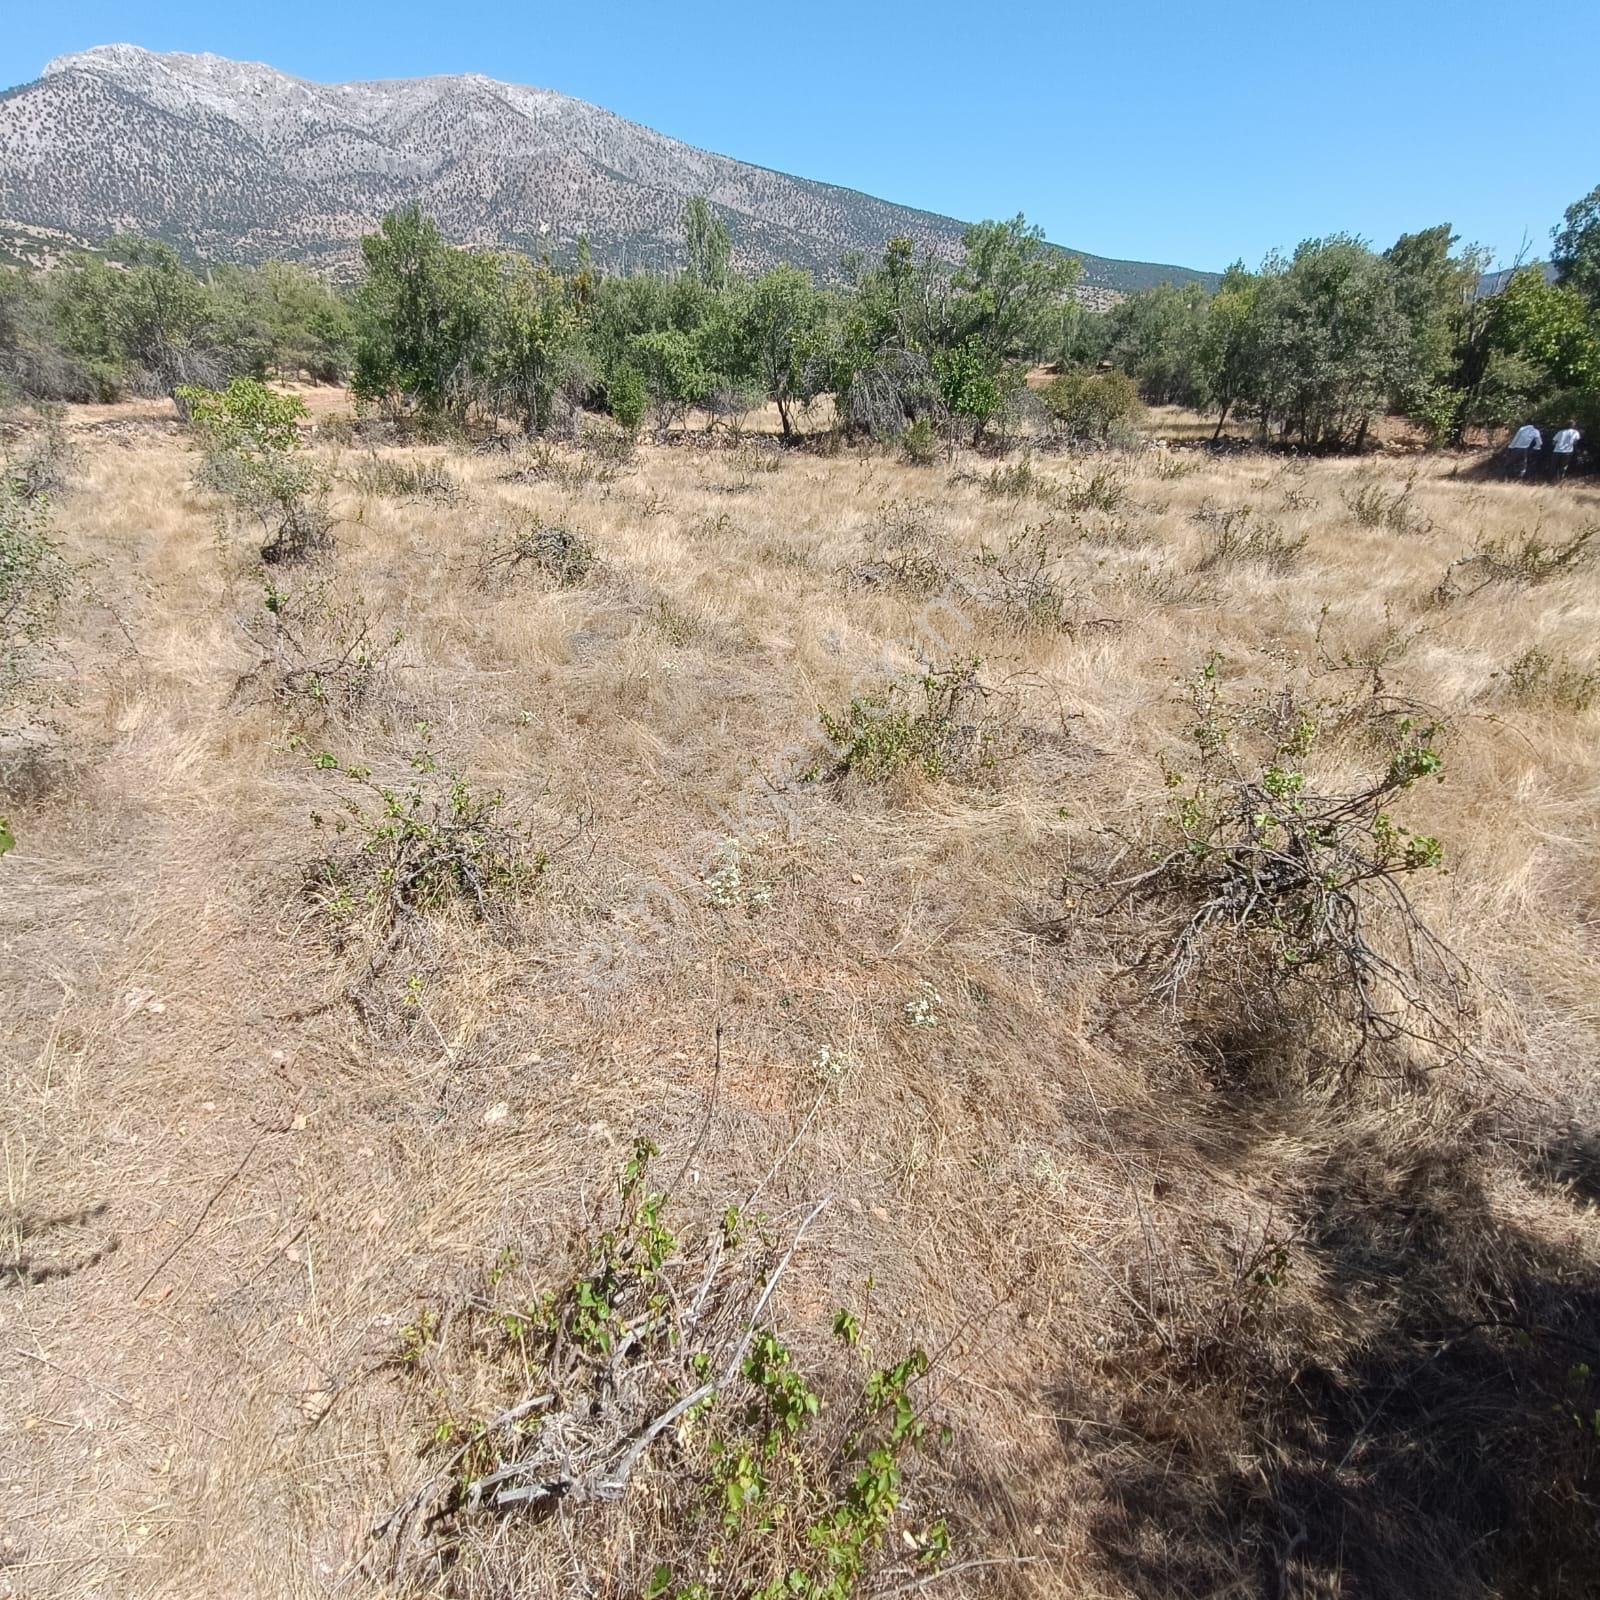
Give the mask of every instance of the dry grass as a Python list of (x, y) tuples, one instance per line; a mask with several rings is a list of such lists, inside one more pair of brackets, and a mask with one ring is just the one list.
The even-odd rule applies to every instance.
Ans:
[[(70, 418), (82, 454), (56, 518), (104, 603), (79, 607), (45, 750), (0, 771), (18, 849), (0, 864), (7, 1284), (0, 1291), (0, 1594), (285, 1596), (392, 1592), (366, 1534), (413, 1486), (441, 1407), (494, 1407), (506, 1374), (457, 1350), (407, 1376), (393, 1360), (419, 1309), (468, 1305), (503, 1246), (545, 1287), (609, 1202), (635, 1133), (654, 1136), (689, 1233), (757, 1190), (778, 1231), (831, 1195), (776, 1298), (776, 1323), (803, 1353), (823, 1349), (834, 1306), (870, 1300), (875, 1345), (939, 1351), (923, 1399), (954, 1431), (952, 1455), (911, 1491), (949, 1514), (959, 1563), (937, 1592), (1021, 1595), (1575, 1596), (1594, 1592), (1596, 1367), (1600, 1300), (1600, 721), (1590, 700), (1507, 689), (1525, 651), (1592, 673), (1600, 631), (1600, 567), (1575, 564), (1533, 585), (1505, 577), (1440, 602), (1441, 575), (1488, 542), (1569, 538), (1600, 518), (1595, 492), (1472, 483), (1445, 461), (1418, 469), (1410, 534), (1360, 524), (1348, 500), (1409, 468), (1196, 453), (1180, 475), (1156, 451), (1127, 458), (1125, 504), (1070, 511), (1071, 463), (1034, 463), (1059, 493), (1018, 501), (985, 494), (986, 461), (916, 469), (878, 455), (785, 453), (772, 470), (690, 448), (647, 448), (605, 480), (507, 482), (503, 459), (416, 449), (462, 489), (454, 506), (335, 489), (336, 552), (276, 587), (329, 581), (393, 648), (374, 691), (306, 718), (278, 694), (239, 696), (269, 579), (250, 548), (220, 542), (185, 439), (146, 406)], [(1334, 1091), (1299, 1067), (1309, 1042), (1226, 1014), (1147, 1003), (1126, 943), (1070, 917), (1075, 887), (1172, 808), (1163, 768), (1192, 762), (1185, 681), (1211, 657), (1254, 738), (1284, 703), (1323, 707), (1316, 779), (1337, 789), (1372, 765), (1374, 724), (1403, 706), (1444, 722), (1445, 781), (1406, 794), (1399, 820), (1443, 840), (1448, 870), (1412, 881), (1418, 909), (1478, 978), (1471, 1064)], [(317, 751), (401, 775), (425, 720), (441, 765), (505, 796), (547, 862), (533, 887), (489, 918), (447, 904), (372, 948), (330, 938), (303, 886), (336, 788)], [(996, 770), (833, 777), (817, 712), (977, 656), (1014, 737)], [(445, 1592), (624, 1595), (671, 1539), (623, 1509), (478, 1528)], [(530, 561), (485, 584), (484, 560), (520, 528), (579, 529), (599, 558), (572, 582)], [(1250, 506), (1282, 536), (1272, 561), (1218, 560), (1203, 508)], [(983, 553), (1038, 549), (1053, 604), (1019, 622)], [(933, 1026), (908, 1021), (925, 982), (940, 996)], [(733, 849), (742, 889), (715, 889)]]

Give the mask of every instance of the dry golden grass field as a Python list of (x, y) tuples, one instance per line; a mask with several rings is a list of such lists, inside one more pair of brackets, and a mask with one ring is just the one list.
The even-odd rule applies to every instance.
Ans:
[[(312, 449), (333, 471), (334, 549), (272, 568), (195, 480), (196, 446), (163, 405), (74, 410), (51, 522), (81, 577), (47, 661), (45, 717), (0, 753), (0, 802), (17, 842), (0, 864), (4, 1226), (0, 1247), (0, 1596), (742, 1596), (821, 1560), (803, 1524), (851, 1489), (866, 1444), (844, 1428), (868, 1370), (925, 1349), (908, 1391), (921, 1419), (853, 1592), (1034, 1597), (1574, 1597), (1600, 1593), (1600, 562), (1596, 490), (1498, 484), (1465, 456), (1313, 461), (1182, 448), (906, 464), (890, 453), (679, 444), (496, 453), (349, 438), (325, 402)], [(1409, 780), (1346, 812), (1379, 868), (1345, 886), (1381, 959), (1363, 1052), (1345, 946), (1312, 960), (1294, 901), (1230, 902), (1199, 928), (1209, 878), (1243, 861), (1265, 806), (1362, 795), (1426, 747)], [(820, 1451), (772, 1432), (764, 1493), (723, 1516), (722, 1410), (665, 1415), (710, 1283), (732, 1386), (749, 1383), (749, 1328), (771, 1329), (822, 1397)], [(641, 1136), (667, 1228), (626, 1331), (589, 1347), (538, 1299), (582, 1279)], [(542, 1448), (559, 1490), (499, 1511), (457, 1491)], [(380, 861), (409, 824), (437, 829), (386, 879)], [(638, 1443), (619, 1497), (589, 1490)]]

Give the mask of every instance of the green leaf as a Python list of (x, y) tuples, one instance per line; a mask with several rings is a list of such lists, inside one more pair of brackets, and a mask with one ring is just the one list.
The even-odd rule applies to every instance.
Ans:
[(6, 818), (0, 816), (0, 858), (15, 848), (16, 842), (15, 836)]
[(657, 1600), (671, 1587), (673, 1580), (672, 1568), (665, 1564), (657, 1564), (644, 1593), (644, 1600)]

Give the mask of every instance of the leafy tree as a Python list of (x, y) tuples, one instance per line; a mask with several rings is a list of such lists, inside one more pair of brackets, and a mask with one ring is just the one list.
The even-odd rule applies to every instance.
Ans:
[(1556, 269), (1559, 283), (1581, 295), (1592, 310), (1600, 314), (1600, 184), (1583, 198), (1567, 208), (1562, 225), (1553, 231), (1552, 262)]
[(783, 438), (794, 437), (794, 410), (811, 402), (824, 388), (827, 374), (826, 349), (827, 308), (807, 272), (785, 265), (766, 274), (750, 285), (741, 305), (739, 320), (743, 360), (738, 364), (778, 407)]
[(1259, 280), (1238, 261), (1230, 266), (1206, 310), (1200, 334), (1194, 374), (1205, 402), (1218, 410), (1213, 439), (1219, 438), (1231, 410), (1249, 403), (1256, 393), (1261, 363), (1261, 351), (1257, 316)]
[(497, 415), (503, 408), (521, 417), (527, 433), (542, 433), (549, 426), (554, 399), (561, 384), (578, 370), (581, 321), (570, 304), (563, 280), (547, 266), (530, 264), (525, 258), (507, 257), (489, 292), (486, 319), (486, 348), (483, 359), (485, 390)]
[(963, 236), (964, 258), (953, 276), (945, 336), (939, 341), (949, 349), (975, 339), (1000, 361), (1037, 359), (1046, 344), (1051, 318), (1080, 275), (1079, 263), (1048, 244), (1040, 228), (1029, 226), (1021, 214), (1006, 222), (990, 221), (969, 225)]
[(482, 358), (488, 307), (485, 292), (496, 276), (493, 260), (447, 247), (436, 225), (415, 206), (385, 216), (378, 232), (361, 240), (366, 273), (357, 295), (355, 357), (352, 386), (358, 399), (416, 408), (426, 413), (466, 408)]
[(1372, 418), (1403, 385), (1409, 374), (1410, 333), (1388, 264), (1352, 235), (1335, 235), (1302, 243), (1290, 261), (1270, 260), (1257, 290), (1256, 312), (1261, 354), (1257, 411), (1264, 422), (1312, 447), (1348, 447), (1363, 444)]
[(1180, 286), (1164, 283), (1115, 305), (1108, 317), (1109, 349), (1114, 362), (1135, 377), (1146, 400), (1153, 404), (1201, 405), (1205, 397), (1199, 365), (1201, 332), (1207, 309), (1206, 294), (1198, 284)]
[(1533, 364), (1552, 385), (1561, 388), (1585, 388), (1600, 382), (1600, 344), (1583, 298), (1570, 283), (1550, 284), (1538, 266), (1517, 271), (1495, 299), (1490, 316), (1489, 341), (1492, 349), (1503, 355), (1519, 356)]
[(54, 300), (55, 315), (67, 349), (84, 364), (108, 398), (126, 378), (157, 392), (170, 392), (178, 383), (217, 375), (218, 362), (207, 346), (208, 299), (203, 283), (184, 267), (172, 247), (157, 241), (117, 239), (107, 246), (108, 255), (121, 264), (115, 267), (105, 258), (84, 256), (65, 270)]
[(687, 202), (683, 216), (687, 255), (687, 276), (714, 293), (724, 292), (730, 283), (731, 241), (726, 225), (714, 213), (705, 197), (696, 195)]
[(939, 352), (933, 362), (943, 402), (950, 416), (964, 418), (971, 423), (974, 444), (980, 440), (985, 430), (1000, 409), (1006, 389), (1006, 368), (982, 342), (974, 336), (956, 348)]

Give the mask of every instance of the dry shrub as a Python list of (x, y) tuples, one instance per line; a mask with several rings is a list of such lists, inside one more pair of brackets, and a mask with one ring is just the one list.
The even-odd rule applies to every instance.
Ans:
[(1309, 542), (1309, 535), (1291, 536), (1275, 522), (1261, 517), (1250, 504), (1222, 508), (1206, 500), (1195, 514), (1197, 521), (1209, 532), (1208, 542), (1194, 569), (1199, 572), (1208, 572), (1236, 565), (1255, 565), (1279, 572), (1292, 570)]
[[(555, 1288), (530, 1294), (514, 1248), (504, 1248), (479, 1292), (441, 1310), (427, 1306), (402, 1333), (399, 1362), (435, 1418), (420, 1444), (432, 1459), (417, 1488), (374, 1529), (393, 1571), (423, 1579), (445, 1567), (445, 1594), (512, 1595), (561, 1547), (580, 1550), (570, 1581), (653, 1597), (702, 1600), (714, 1592), (837, 1600), (936, 1575), (950, 1549), (950, 1530), (930, 1499), (936, 1446), (922, 1414), (929, 1361), (920, 1348), (881, 1366), (866, 1358), (860, 1317), (842, 1307), (833, 1318), (834, 1350), (804, 1364), (774, 1330), (775, 1295), (826, 1201), (785, 1231), (742, 1207), (682, 1237), (668, 1229), (669, 1196), (648, 1183), (654, 1144), (640, 1140), (622, 1172), (616, 1221), (579, 1242), (571, 1268)], [(905, 1480), (917, 1475), (914, 1516)]]
[(597, 548), (588, 535), (571, 527), (535, 520), (508, 536), (490, 542), (477, 559), (477, 580), (480, 586), (494, 591), (508, 587), (524, 572), (536, 572), (559, 587), (574, 587), (592, 578), (601, 564)]
[(1598, 547), (1594, 542), (1600, 525), (1584, 527), (1565, 539), (1547, 539), (1540, 528), (1520, 536), (1481, 540), (1474, 552), (1449, 564), (1430, 599), (1434, 605), (1443, 605), (1473, 595), (1494, 584), (1537, 586), (1577, 570), (1588, 563)]
[(1502, 679), (1508, 697), (1515, 703), (1526, 706), (1546, 705), (1570, 712), (1586, 712), (1600, 702), (1600, 668), (1579, 666), (1566, 656), (1556, 657), (1536, 646), (1531, 646), (1520, 654), (1497, 676)]
[[(1432, 531), (1434, 522), (1413, 503), (1418, 474), (1414, 470), (1398, 491), (1386, 489), (1380, 480), (1368, 478), (1343, 492), (1344, 502), (1357, 522), (1362, 526), (1409, 536), (1426, 535)], [(1287, 494), (1284, 505), (1290, 507)]]
[(984, 548), (978, 555), (979, 577), (968, 586), (972, 595), (997, 608), (1013, 626), (1021, 629), (1070, 632), (1083, 626), (1108, 626), (1110, 620), (1087, 609), (1085, 595), (1066, 580), (1064, 552), (1056, 542), (1052, 523), (1029, 526), (1011, 536), (1003, 549)]
[(846, 582), (853, 588), (889, 587), (914, 596), (925, 597), (942, 591), (951, 581), (952, 573), (939, 524), (937, 509), (931, 501), (920, 500), (887, 500), (876, 510), (867, 557), (845, 570)]
[(342, 596), (331, 581), (300, 584), (289, 592), (269, 587), (260, 610), (251, 614), (242, 625), (246, 638), (260, 652), (257, 664), (239, 677), (234, 688), (235, 699), (248, 699), (263, 695), (294, 712), (301, 727), (309, 729), (358, 715), (382, 690), (390, 675), (393, 653), (402, 636), (370, 611), (359, 597)]
[(316, 769), (336, 775), (342, 786), (331, 814), (313, 813), (313, 826), (332, 833), (337, 843), (309, 865), (304, 875), (308, 894), (334, 945), (387, 953), (395, 948), (412, 924), (457, 905), (481, 921), (534, 885), (547, 864), (547, 855), (530, 844), (528, 824), (508, 805), (503, 791), (475, 791), (461, 772), (441, 769), (434, 757), (429, 725), (420, 723), (407, 777), (387, 782), (375, 777), (371, 768), (322, 751), (312, 758)]

